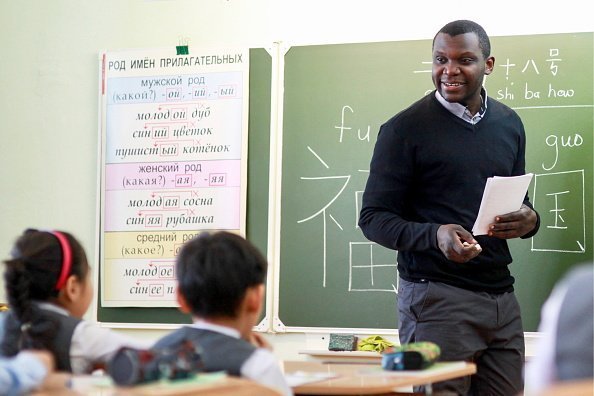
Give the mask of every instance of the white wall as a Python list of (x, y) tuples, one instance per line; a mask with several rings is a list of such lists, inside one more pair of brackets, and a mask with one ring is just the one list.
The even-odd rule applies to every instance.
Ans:
[[(265, 47), (274, 42), (284, 42), (291, 45), (419, 39), (429, 39), (443, 24), (455, 19), (472, 19), (482, 24), (491, 36), (594, 31), (594, 23), (582, 0), (565, 0), (562, 7), (553, 7), (539, 1), (462, 2), (429, 0), (408, 2), (389, 0), (348, 1), (344, 0), (89, 0), (0, 0), (0, 167), (0, 258), (7, 258), (14, 239), (26, 227), (65, 229), (74, 233), (86, 248), (89, 257), (95, 257), (98, 224), (96, 220), (98, 144), (97, 56), (100, 51), (174, 46), (183, 41), (191, 46), (234, 45)], [(268, 335), (281, 358), (296, 359), (298, 349), (325, 347), (327, 339), (324, 334), (302, 334)], [(163, 330), (122, 330), (140, 337), (153, 338), (163, 334)], [(0, 301), (6, 301), (1, 290)]]

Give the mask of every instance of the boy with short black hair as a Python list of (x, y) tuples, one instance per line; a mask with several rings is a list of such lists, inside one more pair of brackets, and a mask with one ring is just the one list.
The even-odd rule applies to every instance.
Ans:
[(183, 246), (176, 260), (176, 276), (178, 281), (177, 298), (182, 312), (191, 314), (194, 323), (179, 329), (157, 341), (153, 348), (160, 348), (176, 346), (188, 339), (200, 347), (202, 360), (206, 371), (225, 371), (231, 375), (244, 377), (274, 388), (286, 395), (293, 395), (284, 377), (276, 359), (263, 340), (252, 332), (252, 327), (256, 324), (261, 312), (265, 291), (264, 283), (267, 270), (267, 262), (257, 248), (241, 236), (228, 232), (222, 231), (214, 233), (203, 232)]

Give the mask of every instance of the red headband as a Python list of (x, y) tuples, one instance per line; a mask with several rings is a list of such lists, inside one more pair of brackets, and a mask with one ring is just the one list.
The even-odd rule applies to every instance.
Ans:
[(57, 290), (61, 290), (65, 285), (67, 279), (70, 273), (72, 261), (72, 253), (70, 245), (65, 235), (60, 232), (56, 231), (48, 231), (52, 234), (57, 238), (61, 246), (62, 253), (63, 257), (61, 269), (59, 277), (55, 287)]

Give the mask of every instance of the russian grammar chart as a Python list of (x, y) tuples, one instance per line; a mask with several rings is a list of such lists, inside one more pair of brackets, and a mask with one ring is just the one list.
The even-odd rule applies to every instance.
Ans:
[(107, 307), (175, 307), (175, 258), (183, 243), (205, 230), (223, 230), (245, 234), (249, 63), (248, 49), (188, 50), (181, 54), (173, 47), (169, 50), (140, 50), (105, 53), (101, 55), (100, 102), (101, 166), (100, 253), (101, 305)]

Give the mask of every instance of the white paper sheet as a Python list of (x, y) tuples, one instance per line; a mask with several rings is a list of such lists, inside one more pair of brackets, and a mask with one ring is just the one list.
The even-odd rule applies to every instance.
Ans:
[(472, 231), (474, 235), (484, 235), (488, 233), (488, 226), (493, 223), (496, 216), (505, 214), (519, 210), (521, 206), (529, 185), (533, 176), (532, 172), (521, 176), (505, 177), (501, 177), (497, 176), (488, 178), (483, 195), (480, 208), (474, 225)]
[(291, 373), (285, 374), (286, 381), (291, 388), (298, 386), (316, 382), (323, 381), (329, 379), (338, 377), (338, 374), (330, 372), (314, 372), (299, 371)]

